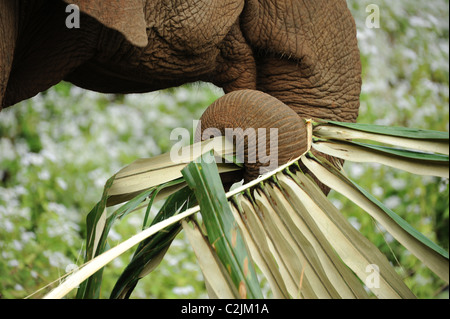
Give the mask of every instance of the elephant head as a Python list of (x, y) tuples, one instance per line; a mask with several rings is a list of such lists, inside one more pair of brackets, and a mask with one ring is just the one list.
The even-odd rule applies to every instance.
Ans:
[[(9, 106), (43, 91), (62, 80), (66, 80), (84, 88), (107, 93), (132, 93), (147, 92), (195, 81), (207, 81), (223, 88), (227, 94), (208, 109), (202, 118), (202, 130), (210, 127), (222, 130), (226, 128), (279, 128), (278, 165), (303, 153), (306, 144), (304, 118), (319, 118), (343, 121), (355, 121), (358, 114), (361, 79), (361, 68), (354, 21), (344, 0), (310, 0), (306, 1), (268, 0), (128, 0), (106, 1), (97, 0), (17, 1), (0, 0), (0, 108)], [(67, 28), (67, 4), (75, 4), (80, 11), (80, 28)], [(255, 178), (256, 166), (247, 164), (246, 179)]]

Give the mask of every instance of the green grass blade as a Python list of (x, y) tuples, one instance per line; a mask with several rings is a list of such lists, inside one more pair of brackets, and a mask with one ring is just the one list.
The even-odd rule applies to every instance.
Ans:
[[(262, 295), (251, 258), (248, 252), (240, 230), (234, 218), (225, 194), (214, 158), (211, 153), (207, 153), (197, 161), (190, 163), (182, 172), (188, 185), (192, 188), (199, 203), (203, 220), (205, 224), (209, 240), (223, 264), (230, 274), (232, 279), (242, 298), (262, 298)], [(215, 284), (212, 281), (208, 284)]]

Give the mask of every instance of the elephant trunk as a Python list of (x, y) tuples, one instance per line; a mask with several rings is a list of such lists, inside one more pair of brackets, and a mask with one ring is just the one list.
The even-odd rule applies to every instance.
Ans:
[(225, 137), (232, 141), (235, 145), (238, 160), (244, 162), (244, 180), (247, 182), (267, 172), (300, 156), (306, 151), (308, 142), (305, 122), (289, 107), (277, 99), (261, 91), (249, 90), (239, 90), (227, 94), (212, 103), (201, 117), (201, 124), (196, 133), (196, 140), (203, 140), (220, 135)]

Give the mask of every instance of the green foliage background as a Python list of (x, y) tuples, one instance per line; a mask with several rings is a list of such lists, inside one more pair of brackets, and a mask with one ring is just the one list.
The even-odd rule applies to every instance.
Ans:
[[(206, 107), (224, 93), (211, 85), (197, 84), (141, 95), (106, 95), (85, 91), (66, 83), (61, 83), (51, 89), (0, 113), (0, 298), (23, 298), (51, 282), (83, 262), (83, 256), (86, 215), (101, 196), (104, 182), (123, 166), (138, 158), (149, 157), (168, 151), (177, 140), (170, 140), (170, 133), (177, 127), (192, 129), (194, 119), (198, 119)], [(363, 84), (359, 122), (449, 131), (449, 74), (449, 41), (448, 0), (417, 1), (413, 0), (386, 1), (347, 0), (356, 21), (363, 68)], [(449, 184), (447, 179), (416, 176), (377, 165), (346, 163), (346, 169), (352, 178), (426, 235), (448, 250)], [(366, 214), (338, 194), (332, 193), (330, 197), (356, 227), (386, 253), (416, 295), (421, 298), (449, 297), (442, 289), (446, 286), (398, 244)], [(206, 296), (201, 274), (191, 250), (181, 234), (174, 242), (162, 264), (153, 274), (139, 283), (132, 298), (201, 298)], [(110, 237), (111, 246), (127, 238), (142, 227), (142, 214), (138, 212), (129, 216), (115, 226)], [(105, 269), (105, 287), (102, 297), (108, 297), (113, 285), (131, 256), (126, 254)], [(366, 7), (375, 3), (380, 9), (380, 29), (365, 26), (367, 16)], [(45, 292), (39, 292), (32, 297), (41, 297)]]

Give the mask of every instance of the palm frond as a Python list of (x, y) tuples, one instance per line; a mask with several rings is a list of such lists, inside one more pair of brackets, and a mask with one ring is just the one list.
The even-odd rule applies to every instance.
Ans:
[[(101, 267), (140, 242), (132, 260), (116, 284), (111, 297), (129, 297), (138, 280), (152, 271), (160, 262), (178, 232), (184, 230), (193, 248), (204, 276), (210, 297), (227, 298), (258, 298), (262, 296), (257, 270), (266, 278), (274, 298), (367, 298), (372, 295), (379, 298), (414, 298), (413, 294), (377, 247), (355, 229), (323, 194), (310, 176), (302, 171), (297, 163), (301, 163), (321, 182), (347, 197), (381, 224), (406, 248), (448, 284), (449, 254), (415, 229), (323, 158), (311, 154), (310, 149), (299, 158), (253, 181), (225, 194), (220, 179), (220, 173), (242, 169), (237, 164), (214, 164), (213, 154), (220, 158), (232, 156), (233, 148), (223, 137), (186, 147), (175, 162), (168, 153), (152, 159), (138, 160), (121, 170), (106, 183), (102, 198), (88, 216), (88, 236), (86, 264), (46, 296), (50, 298), (59, 298), (88, 278), (78, 291), (78, 298), (97, 298), (101, 283)], [(381, 163), (416, 174), (448, 177), (448, 133), (326, 121), (308, 121), (310, 148), (348, 161)], [(140, 207), (146, 207), (147, 214), (143, 223), (143, 231), (108, 251), (106, 238), (113, 223)], [(163, 210), (150, 222), (148, 213), (153, 202), (167, 198)], [(107, 207), (120, 203), (121, 207), (108, 215)], [(205, 227), (201, 227), (194, 215), (199, 212)]]

